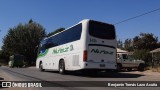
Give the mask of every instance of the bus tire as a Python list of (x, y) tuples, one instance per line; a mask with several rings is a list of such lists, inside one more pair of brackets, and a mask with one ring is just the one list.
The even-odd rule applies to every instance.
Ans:
[(65, 69), (65, 64), (64, 60), (60, 60), (59, 63), (59, 73), (61, 74), (65, 74), (66, 70)]
[(39, 63), (39, 67), (40, 71), (44, 71), (46, 69), (43, 69), (43, 65), (42, 61)]

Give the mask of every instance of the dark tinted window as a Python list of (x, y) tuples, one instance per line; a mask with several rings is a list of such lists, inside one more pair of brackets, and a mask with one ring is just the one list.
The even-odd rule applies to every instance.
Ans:
[(45, 48), (46, 44), (46, 40), (43, 40), (40, 45), (42, 47), (39, 49), (44, 50), (45, 50), (46, 46)]
[(90, 21), (89, 24), (89, 34), (92, 36), (103, 39), (115, 39), (115, 29), (113, 25), (103, 23), (95, 21)]
[(82, 30), (82, 24), (79, 24), (63, 32), (61, 32), (61, 33), (47, 39), (42, 42), (42, 50), (53, 47), (67, 43), (78, 40), (80, 39)]
[(122, 54), (123, 59), (128, 59), (128, 56), (126, 54)]

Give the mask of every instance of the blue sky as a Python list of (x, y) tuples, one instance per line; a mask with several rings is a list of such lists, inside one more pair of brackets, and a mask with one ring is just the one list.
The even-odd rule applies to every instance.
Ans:
[[(113, 24), (128, 18), (153, 10), (157, 8), (160, 8), (160, 0), (0, 0), (0, 31), (1, 29), (0, 36), (0, 48), (3, 44), (1, 39), (6, 35), (9, 28), (12, 28), (16, 26), (20, 23), (26, 23), (31, 19), (43, 25), (46, 30), (46, 32), (50, 32), (61, 27), (63, 27), (67, 28), (75, 24), (84, 19), (91, 19), (105, 22)], [(160, 10), (155, 12), (120, 24), (119, 24), (114, 27), (116, 27), (118, 39), (124, 40), (128, 38), (132, 38), (135, 36), (140, 34), (140, 32), (148, 33), (152, 33), (160, 38)]]

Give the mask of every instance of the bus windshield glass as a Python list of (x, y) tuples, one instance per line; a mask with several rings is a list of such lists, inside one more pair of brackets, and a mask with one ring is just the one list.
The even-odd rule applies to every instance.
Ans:
[(104, 39), (115, 39), (115, 29), (113, 25), (103, 23), (95, 21), (90, 21), (89, 24), (89, 34), (94, 37)]

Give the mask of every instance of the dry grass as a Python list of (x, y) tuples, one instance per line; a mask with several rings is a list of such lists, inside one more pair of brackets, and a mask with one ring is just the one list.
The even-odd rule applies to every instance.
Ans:
[(160, 74), (160, 67), (154, 67), (149, 69), (153, 72), (159, 72)]
[(159, 72), (160, 74), (160, 67), (146, 67), (145, 70), (151, 70), (153, 72)]
[(151, 67), (145, 67), (145, 70), (151, 70)]
[(152, 68), (152, 71), (155, 72), (160, 72), (160, 67), (156, 68)]

